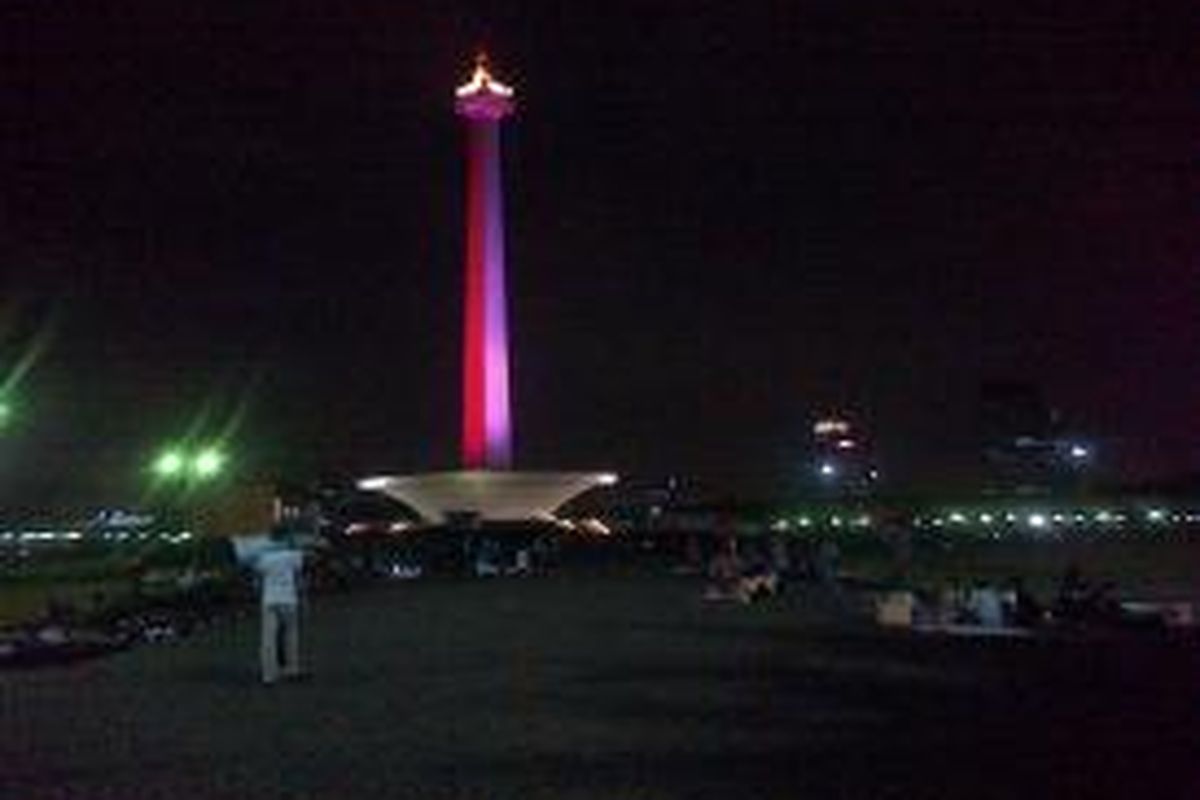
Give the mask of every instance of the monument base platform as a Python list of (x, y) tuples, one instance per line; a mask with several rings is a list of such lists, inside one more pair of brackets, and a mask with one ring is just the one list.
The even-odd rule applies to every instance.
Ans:
[(617, 475), (603, 472), (533, 472), (490, 470), (465, 470), (402, 476), (377, 476), (358, 481), (359, 489), (379, 492), (412, 508), (426, 523), (441, 524), (465, 518), (487, 521), (524, 521), (553, 518), (556, 511), (570, 500), (594, 488), (617, 483)]

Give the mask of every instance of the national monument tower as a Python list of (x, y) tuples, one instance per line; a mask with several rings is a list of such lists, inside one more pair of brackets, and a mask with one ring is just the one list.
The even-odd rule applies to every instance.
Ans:
[(470, 80), (455, 90), (455, 112), (465, 120), (467, 145), (466, 246), (463, 330), (461, 469), (457, 471), (366, 478), (358, 483), (364, 489), (382, 492), (410, 506), (428, 522), (443, 522), (455, 516), (466, 515), (483, 520), (524, 520), (550, 517), (559, 506), (591, 488), (616, 482), (615, 474), (596, 472), (523, 472), (513, 470), (513, 443), (509, 383), (508, 311), (506, 291), (501, 140), (501, 122), (515, 111), (515, 91), (492, 77), (486, 57), (479, 55)]

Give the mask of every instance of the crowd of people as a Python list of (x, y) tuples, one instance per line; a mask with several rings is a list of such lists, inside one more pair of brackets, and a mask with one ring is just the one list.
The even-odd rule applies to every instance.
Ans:
[[(133, 590), (119, 603), (98, 599), (86, 613), (62, 602), (52, 602), (44, 615), (0, 634), (0, 663), (35, 663), (86, 656), (148, 642), (170, 641), (204, 628), (227, 609), (245, 606), (250, 596), (257, 597), (261, 624), (259, 656), (262, 681), (267, 684), (302, 677), (300, 629), (303, 597), (314, 588), (348, 588), (356, 579), (415, 579), (434, 573), (485, 578), (542, 574), (571, 561), (574, 544), (547, 529), (508, 531), (469, 529), (391, 535), (377, 542), (330, 535), (317, 504), (308, 504), (282, 516), (270, 530), (228, 540), (228, 568), (223, 572), (188, 568), (173, 576), (166, 591), (145, 592), (148, 576), (143, 569), (134, 575)], [(1020, 577), (1003, 582), (949, 582), (936, 586), (917, 586), (911, 576), (913, 557), (911, 540), (901, 536), (893, 550), (893, 589), (881, 592), (880, 620), (908, 626), (940, 628), (970, 626), (988, 629), (1091, 628), (1103, 625), (1126, 625), (1136, 620), (1118, 600), (1112, 582), (1088, 580), (1076, 566), (1065, 571), (1052, 597), (1040, 600)], [(749, 604), (778, 596), (788, 585), (799, 583), (848, 610), (863, 593), (847, 592), (839, 541), (834, 537), (803, 539), (778, 535), (740, 537), (726, 532), (678, 537), (665, 547), (679, 572), (702, 577), (704, 599)], [(634, 554), (646, 564), (645, 541), (606, 541), (604, 558)]]
[[(801, 549), (793, 543), (779, 537), (750, 543), (729, 535), (716, 538), (714, 549), (706, 568), (707, 581), (703, 596), (709, 600), (729, 600), (746, 603), (778, 595), (787, 581), (802, 580), (818, 585), (832, 594), (840, 594), (840, 549), (835, 541), (827, 539)], [(689, 562), (694, 563), (702, 557), (695, 541), (689, 544)]]
[[(1086, 577), (1078, 565), (1067, 566), (1050, 590), (1035, 591), (1024, 577), (1014, 576), (1002, 581), (975, 579), (921, 585), (912, 578), (912, 547), (907, 544), (894, 549), (890, 581), (863, 586), (876, 595), (876, 619), (882, 624), (935, 630), (1036, 632), (1041, 631), (1087, 632), (1156, 629), (1175, 624), (1187, 624), (1190, 616), (1171, 605), (1122, 602), (1115, 581)], [(839, 601), (838, 606), (848, 610), (846, 580), (841, 571), (841, 552), (836, 539), (828, 538), (800, 542), (779, 537), (741, 538), (729, 535), (708, 538), (708, 554), (693, 536), (686, 546), (685, 569), (704, 573), (704, 599), (748, 604), (780, 594), (786, 584), (800, 582), (808, 589)]]
[(186, 570), (167, 583), (159, 581), (152, 589), (143, 575), (134, 574), (128, 590), (115, 597), (96, 590), (86, 603), (78, 603), (56, 595), (51, 596), (42, 612), (0, 631), (0, 666), (32, 666), (67, 662), (126, 649), (140, 644), (169, 642), (189, 636), (208, 627), (222, 614), (235, 605), (241, 593), (238, 585), (214, 573)]
[(1168, 622), (1160, 607), (1152, 605), (1148, 612), (1135, 611), (1120, 601), (1115, 581), (1088, 579), (1077, 565), (1070, 565), (1062, 573), (1052, 591), (1043, 600), (1038, 597), (1021, 577), (1013, 577), (1002, 583), (985, 580), (966, 582), (948, 582), (936, 588), (923, 588), (885, 593), (879, 604), (878, 615), (883, 624), (903, 624), (926, 629), (970, 629), (1027, 631), (1089, 631), (1160, 627)]

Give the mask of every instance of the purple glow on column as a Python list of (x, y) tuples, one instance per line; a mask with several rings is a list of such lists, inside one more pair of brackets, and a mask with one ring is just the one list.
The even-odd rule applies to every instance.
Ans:
[(503, 212), (498, 125), (491, 122), (484, 179), (486, 229), (484, 239), (484, 363), (485, 429), (488, 466), (498, 468), (511, 466), (512, 437), (510, 413), (508, 341)]

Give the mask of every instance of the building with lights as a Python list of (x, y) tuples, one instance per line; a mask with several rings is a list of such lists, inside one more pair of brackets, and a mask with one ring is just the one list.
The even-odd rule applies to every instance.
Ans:
[(479, 56), (469, 81), (455, 90), (455, 111), (465, 122), (467, 145), (466, 251), (463, 327), (461, 470), (405, 476), (375, 476), (359, 481), (360, 488), (384, 493), (414, 510), (428, 523), (465, 520), (509, 521), (553, 518), (553, 513), (570, 499), (590, 489), (615, 483), (616, 475), (603, 472), (525, 472), (513, 470), (513, 441), (509, 381), (509, 351), (502, 174), (501, 125), (515, 110), (515, 91), (492, 76), (486, 57)]
[(873, 446), (864, 432), (843, 415), (827, 415), (815, 421), (812, 427), (811, 460), (813, 479), (824, 494), (834, 496), (852, 496), (869, 494), (878, 484), (880, 472)]

